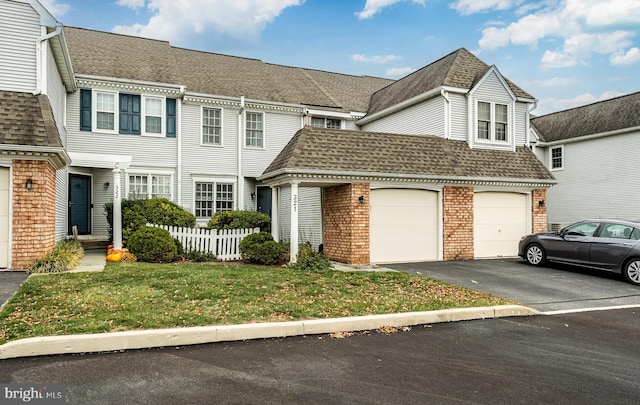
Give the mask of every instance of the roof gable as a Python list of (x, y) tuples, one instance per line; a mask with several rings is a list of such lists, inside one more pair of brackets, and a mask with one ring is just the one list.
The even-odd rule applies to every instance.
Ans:
[(640, 128), (640, 91), (631, 94), (587, 105), (532, 118), (531, 123), (537, 134), (543, 142), (553, 142), (616, 131), (632, 128)]

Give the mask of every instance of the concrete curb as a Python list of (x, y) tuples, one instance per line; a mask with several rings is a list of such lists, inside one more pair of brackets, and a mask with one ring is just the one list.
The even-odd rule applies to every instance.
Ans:
[(497, 306), (443, 310), (329, 319), (321, 319), (287, 322), (246, 324), (130, 331), (109, 333), (40, 337), (23, 339), (6, 343), (0, 347), (0, 359), (62, 354), (119, 351), (134, 349), (191, 345), (220, 342), (319, 334), (347, 331), (375, 330), (385, 326), (396, 327), (478, 319), (538, 315), (539, 312), (531, 308), (515, 305)]

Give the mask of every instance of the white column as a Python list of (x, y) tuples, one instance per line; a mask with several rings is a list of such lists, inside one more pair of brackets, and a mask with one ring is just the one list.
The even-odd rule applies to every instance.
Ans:
[(290, 262), (293, 263), (297, 262), (298, 248), (299, 243), (298, 238), (298, 216), (299, 202), (298, 187), (298, 183), (291, 183), (291, 210), (290, 233)]
[(280, 187), (271, 187), (271, 197), (272, 201), (271, 208), (271, 233), (275, 241), (280, 241), (279, 228), (280, 228), (279, 219), (279, 193)]
[(113, 190), (113, 246), (114, 250), (122, 249), (122, 223), (121, 200), (121, 171), (117, 162), (113, 171), (113, 182), (114, 186)]

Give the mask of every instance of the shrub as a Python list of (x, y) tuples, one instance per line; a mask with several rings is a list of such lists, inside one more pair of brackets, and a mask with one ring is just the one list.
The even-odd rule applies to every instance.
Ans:
[(334, 267), (330, 260), (321, 253), (315, 251), (309, 242), (299, 245), (298, 257), (295, 263), (289, 265), (290, 268), (298, 270), (309, 271), (321, 271), (334, 269)]
[(270, 231), (271, 218), (266, 214), (253, 211), (238, 210), (234, 211), (217, 211), (208, 223), (208, 227), (219, 230), (226, 229), (247, 229), (260, 228), (261, 231), (268, 232)]
[(194, 262), (213, 262), (217, 261), (217, 259), (216, 255), (210, 252), (192, 251), (189, 252), (184, 254), (184, 258), (187, 260)]
[(274, 241), (271, 233), (263, 232), (259, 232), (247, 236), (240, 242), (239, 249), (241, 255), (244, 260), (254, 263), (269, 265), (280, 264), (286, 262), (288, 258), (288, 250), (285, 244)]
[[(128, 241), (132, 234), (148, 223), (171, 226), (186, 227), (194, 227), (196, 223), (195, 216), (176, 204), (165, 198), (154, 198), (150, 199), (134, 200), (124, 199), (121, 201), (122, 211), (122, 223), (123, 229), (122, 234), (123, 244), (128, 247)], [(110, 236), (112, 239), (113, 227), (113, 203), (105, 203), (105, 211), (109, 225)]]
[(79, 264), (81, 259), (84, 255), (84, 250), (82, 247), (81, 243), (74, 239), (60, 240), (49, 253), (37, 259), (36, 262), (26, 270), (30, 273), (53, 273), (62, 272), (70, 270)]
[(173, 238), (167, 230), (154, 227), (142, 227), (135, 232), (130, 238), (128, 244), (129, 251), (135, 255), (138, 261), (156, 263), (169, 263), (177, 260), (177, 248)]

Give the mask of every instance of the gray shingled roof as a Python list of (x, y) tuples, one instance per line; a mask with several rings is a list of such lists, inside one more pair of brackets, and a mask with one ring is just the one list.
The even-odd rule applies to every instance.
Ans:
[(470, 149), (465, 141), (454, 141), (434, 136), (420, 135), (409, 135), (328, 129), (306, 126), (297, 133), (266, 170), (261, 178), (273, 177), (286, 172), (320, 171), (333, 174), (344, 173), (395, 174), (422, 177), (445, 178), (472, 178), (510, 182), (516, 179), (529, 182), (534, 181), (551, 184), (555, 182), (554, 178), (528, 147), (517, 147), (515, 152), (494, 150)]
[(328, 108), (343, 112), (366, 112), (371, 93), (393, 82), (393, 80), (363, 76), (354, 76), (265, 63), (260, 60), (237, 57), (173, 47), (168, 42), (77, 28), (65, 27), (66, 38), (76, 74), (119, 78), (161, 83), (185, 85), (188, 92), (235, 97), (244, 96), (249, 99), (271, 101)]
[(547, 142), (559, 141), (588, 135), (597, 134), (629, 128), (640, 127), (640, 92), (627, 95), (584, 106), (532, 118), (530, 122), (539, 135), (542, 141)]
[(57, 128), (48, 98), (44, 95), (36, 96), (30, 93), (6, 91), (0, 90), (0, 144), (9, 145), (22, 145), (38, 147), (63, 147)]
[[(479, 80), (486, 74), (491, 67), (463, 47), (438, 60), (374, 93), (371, 98), (368, 114), (373, 114), (429, 91), (442, 86), (447, 86), (465, 89), (472, 89)], [(505, 78), (509, 86), (517, 97), (532, 99), (535, 98)]]

